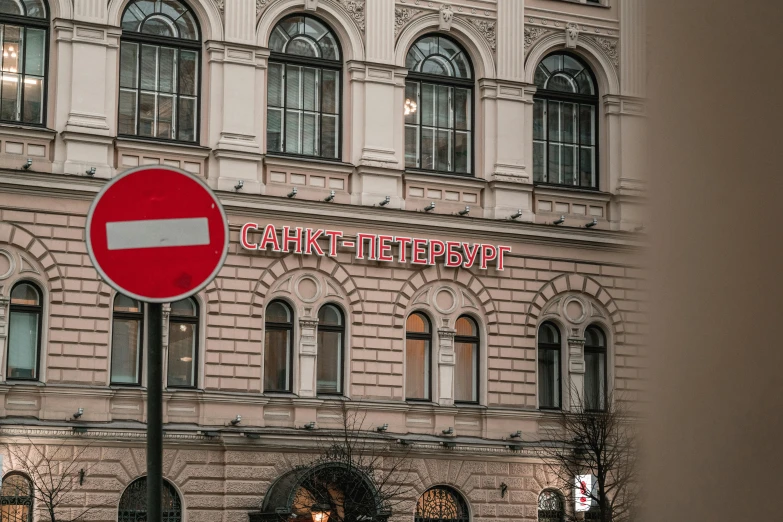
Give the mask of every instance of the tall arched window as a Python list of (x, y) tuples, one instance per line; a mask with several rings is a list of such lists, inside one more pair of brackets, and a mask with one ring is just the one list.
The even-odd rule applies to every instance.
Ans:
[(144, 319), (143, 306), (140, 302), (118, 293), (114, 298), (113, 310), (111, 368), (110, 384), (124, 384), (141, 385), (143, 327)]
[(460, 494), (451, 488), (443, 486), (436, 486), (425, 491), (418, 500), (414, 522), (469, 522), (470, 518), (466, 502)]
[(0, 36), (2, 80), (0, 88), (0, 120), (37, 125), (45, 125), (46, 76), (47, 62), (48, 30), (49, 24), (47, 7), (43, 0), (1, 0), (0, 5)]
[(556, 325), (550, 322), (545, 322), (539, 327), (538, 340), (538, 354), (539, 408), (544, 409), (561, 409), (561, 347), (560, 332)]
[(560, 494), (552, 490), (545, 490), (539, 495), (538, 502), (538, 522), (564, 522), (564, 503)]
[(266, 310), (264, 356), (264, 391), (281, 392), (292, 392), (292, 374), (293, 352), (292, 348), (293, 336), (293, 313), (290, 307), (282, 301), (271, 301)]
[(472, 146), (473, 140), (473, 75), (471, 62), (465, 50), (452, 39), (441, 35), (429, 35), (421, 38), (411, 46), (406, 59), (406, 66), (409, 72), (406, 83), (405, 120), (405, 159), (407, 168), (455, 174), (471, 174), (473, 162)]
[(118, 130), (119, 135), (188, 142), (198, 141), (200, 56), (201, 43), (196, 17), (188, 6), (176, 0), (134, 0), (126, 8), (122, 18), (122, 32), (120, 54), (120, 80)]
[[(147, 484), (146, 477), (141, 477), (130, 483), (121, 496), (118, 511), (118, 522), (138, 522), (147, 520)], [(176, 490), (168, 481), (164, 479), (161, 494), (161, 522), (182, 522), (182, 505), (180, 497)]]
[(534, 80), (538, 90), (534, 97), (533, 140), (533, 170), (535, 182), (590, 188), (598, 188), (597, 120), (598, 94), (595, 80), (589, 68), (578, 57), (565, 53), (558, 53), (547, 56), (537, 67)]
[(479, 341), (477, 324), (471, 317), (463, 316), (456, 321), (456, 333), (454, 341), (455, 361), (455, 401), (475, 403), (479, 402)]
[(431, 400), (431, 356), (432, 330), (430, 321), (424, 314), (417, 312), (410, 314), (406, 322), (406, 399), (411, 400)]
[(168, 350), (167, 383), (168, 387), (181, 387), (192, 388), (197, 386), (198, 350), (198, 338), (199, 308), (197, 303), (193, 297), (171, 303), (171, 310), (169, 318), (169, 339)]
[(584, 392), (585, 400), (584, 408), (593, 411), (603, 411), (606, 407), (607, 383), (607, 358), (606, 338), (602, 330), (594, 325), (590, 325), (585, 332), (585, 346), (584, 350), (585, 364), (585, 388)]
[(42, 293), (37, 286), (29, 282), (20, 282), (15, 285), (11, 292), (7, 356), (7, 368), (6, 375), (9, 380), (37, 380), (39, 376), (42, 318)]
[(345, 327), (342, 311), (335, 305), (328, 304), (321, 307), (318, 314), (319, 321), (318, 326), (317, 371), (317, 394), (341, 394), (343, 390), (343, 359)]
[(268, 68), (267, 125), (267, 151), (332, 159), (340, 159), (340, 143), (341, 129), (340, 114), (341, 74), (342, 68), (341, 53), (338, 41), (331, 29), (317, 18), (307, 15), (294, 15), (281, 20), (272, 31), (269, 42), (270, 56)]
[(17, 472), (10, 472), (3, 477), (2, 482), (2, 489), (0, 492), (0, 519), (3, 522), (33, 522), (33, 503), (34, 499), (33, 490), (33, 484), (27, 476)]

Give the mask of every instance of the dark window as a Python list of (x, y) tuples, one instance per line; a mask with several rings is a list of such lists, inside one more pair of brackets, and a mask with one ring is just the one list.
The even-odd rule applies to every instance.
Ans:
[[(135, 480), (125, 489), (120, 500), (118, 511), (118, 522), (147, 522), (147, 497), (146, 476)], [(161, 522), (182, 522), (182, 507), (179, 495), (173, 486), (164, 479), (161, 494)]]
[(561, 409), (561, 342), (559, 329), (553, 323), (547, 322), (540, 325), (538, 337), (538, 368), (539, 390), (539, 408), (544, 409)]
[(479, 347), (478, 328), (476, 323), (473, 319), (463, 315), (456, 321), (456, 332), (454, 348), (455, 352), (455, 401), (477, 403), (479, 390)]
[(0, 520), (3, 522), (33, 522), (33, 484), (25, 475), (15, 472), (11, 472), (4, 476), (2, 480), (2, 489), (0, 492)]
[(411, 313), (406, 322), (406, 399), (421, 400), (431, 400), (431, 354), (432, 332), (430, 321), (423, 313)]
[(264, 357), (264, 391), (285, 392), (291, 392), (292, 370), (293, 314), (290, 307), (282, 301), (272, 301), (266, 309)]
[(538, 504), (538, 522), (560, 522), (564, 521), (564, 503), (562, 498), (559, 493), (551, 490), (545, 490), (539, 495)]
[(167, 383), (169, 387), (181, 387), (192, 388), (197, 386), (198, 353), (199, 309), (197, 302), (191, 297), (171, 304), (171, 310), (169, 320), (169, 334), (167, 374)]
[(143, 306), (140, 302), (118, 293), (114, 300), (113, 310), (111, 375), (110, 382), (114, 384), (127, 384), (140, 385), (141, 383), (143, 325), (144, 321)]
[(409, 71), (406, 83), (405, 106), (405, 163), (407, 168), (458, 174), (471, 174), (473, 162), (473, 74), (469, 57), (462, 47), (450, 38), (438, 35), (429, 35), (422, 38), (412, 45), (407, 55), (406, 66)]
[(46, 4), (41, 0), (2, 0), (0, 4), (0, 37), (2, 80), (0, 87), (0, 120), (4, 121), (40, 125), (45, 123), (46, 78), (48, 38), (48, 13)]
[(197, 20), (188, 6), (175, 0), (135, 0), (128, 5), (122, 17), (122, 34), (120, 50), (120, 75), (118, 135), (133, 136), (188, 142), (198, 141), (200, 56), (201, 45)]
[(597, 118), (598, 96), (595, 79), (588, 67), (578, 58), (569, 54), (558, 53), (547, 56), (538, 66), (535, 75), (536, 94), (534, 98), (533, 141), (533, 173), (535, 182), (587, 188), (598, 188), (597, 151)]
[(436, 486), (424, 492), (419, 499), (416, 507), (415, 522), (469, 522), (469, 512), (465, 501), (461, 495), (452, 489), (444, 486)]
[(15, 285), (11, 291), (9, 327), (8, 332), (7, 367), (7, 379), (12, 380), (37, 380), (40, 362), (42, 315), (43, 310), (41, 292), (37, 286), (29, 282), (20, 282)]
[(267, 118), (267, 152), (273, 152), (333, 159), (341, 159), (340, 147), (341, 123), (340, 119), (342, 62), (338, 40), (329, 27), (316, 18), (305, 15), (294, 15), (284, 19), (276, 25), (270, 36), (269, 47), (271, 52), (268, 69)]
[(606, 409), (607, 380), (607, 360), (606, 337), (601, 329), (595, 326), (589, 326), (585, 332), (585, 406), (585, 410), (596, 411), (602, 411)]
[(343, 315), (340, 309), (336, 305), (327, 304), (319, 309), (317, 367), (317, 393), (324, 394), (341, 394), (343, 390), (343, 373), (345, 325)]

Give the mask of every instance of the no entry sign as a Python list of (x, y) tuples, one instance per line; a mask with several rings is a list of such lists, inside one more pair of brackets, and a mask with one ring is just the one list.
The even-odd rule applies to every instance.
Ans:
[(228, 224), (221, 204), (203, 181), (179, 169), (157, 165), (128, 170), (110, 181), (97, 195), (89, 210), (86, 227), (87, 250), (95, 267), (104, 280), (119, 292), (142, 301), (157, 303), (175, 301), (194, 294), (203, 288), (214, 278), (224, 262), (228, 247)]

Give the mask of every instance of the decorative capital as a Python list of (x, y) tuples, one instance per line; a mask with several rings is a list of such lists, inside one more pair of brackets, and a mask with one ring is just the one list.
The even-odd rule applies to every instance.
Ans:
[(312, 329), (316, 329), (318, 326), (319, 322), (317, 318), (301, 318), (299, 321), (300, 327), (303, 329), (308, 328)]
[(445, 31), (450, 31), (453, 21), (454, 14), (453, 10), (451, 6), (447, 4), (443, 4), (440, 9), (439, 14), (439, 29)]
[(438, 328), (438, 334), (441, 340), (453, 340), (456, 334), (456, 330), (455, 330), (451, 328)]

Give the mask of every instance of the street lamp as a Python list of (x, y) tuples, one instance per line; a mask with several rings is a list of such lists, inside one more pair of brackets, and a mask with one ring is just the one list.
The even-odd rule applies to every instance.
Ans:
[(329, 518), (330, 506), (320, 505), (314, 505), (311, 509), (311, 513), (313, 522), (328, 522)]

